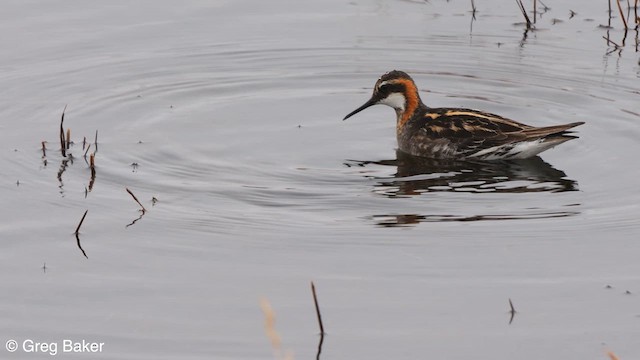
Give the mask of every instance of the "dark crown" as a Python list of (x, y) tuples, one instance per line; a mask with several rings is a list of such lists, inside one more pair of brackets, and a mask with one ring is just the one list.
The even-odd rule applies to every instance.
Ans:
[(402, 78), (412, 80), (410, 76), (406, 73), (402, 71), (394, 70), (382, 75), (381, 79), (379, 80), (385, 81), (393, 79), (400, 79)]

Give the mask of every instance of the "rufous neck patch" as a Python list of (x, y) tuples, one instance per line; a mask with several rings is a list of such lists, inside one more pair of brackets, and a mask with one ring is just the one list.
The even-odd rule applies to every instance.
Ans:
[(418, 91), (415, 85), (412, 80), (406, 79), (399, 79), (394, 82), (396, 83), (404, 85), (405, 91), (405, 95), (406, 103), (404, 111), (399, 117), (397, 126), (398, 130), (402, 128), (411, 117), (413, 116), (419, 105), (420, 99), (419, 101)]

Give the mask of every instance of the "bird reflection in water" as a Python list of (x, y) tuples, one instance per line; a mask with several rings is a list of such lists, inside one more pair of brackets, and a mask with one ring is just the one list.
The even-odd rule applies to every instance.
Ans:
[[(359, 172), (375, 181), (372, 192), (391, 198), (409, 198), (435, 192), (478, 193), (534, 193), (545, 192), (558, 193), (578, 190), (577, 182), (568, 178), (564, 172), (556, 169), (537, 156), (529, 159), (494, 161), (444, 160), (416, 157), (397, 150), (396, 159), (375, 161), (348, 161), (345, 166), (364, 168)], [(501, 220), (562, 217), (576, 215), (578, 211), (544, 211), (539, 212), (530, 212), (526, 214), (517, 214), (511, 213), (464, 216), (448, 214), (433, 215), (415, 214), (395, 214), (373, 215), (372, 218), (377, 225), (388, 227), (417, 224), (423, 222)], [(396, 166), (396, 172), (391, 176), (376, 176), (375, 166)]]

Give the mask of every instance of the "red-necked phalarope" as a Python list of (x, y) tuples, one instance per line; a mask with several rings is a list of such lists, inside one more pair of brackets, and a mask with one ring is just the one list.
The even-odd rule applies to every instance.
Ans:
[(380, 104), (387, 105), (395, 109), (397, 116), (396, 132), (399, 149), (411, 155), (434, 158), (462, 158), (490, 160), (505, 159), (521, 159), (533, 157), (539, 153), (574, 138), (567, 130), (585, 123), (580, 122), (544, 127), (535, 127), (520, 123), (494, 114), (463, 108), (430, 108), (422, 103), (416, 85), (409, 75), (401, 71), (394, 70), (384, 75), (376, 82), (372, 97), (363, 105), (347, 115), (344, 120), (373, 105)]

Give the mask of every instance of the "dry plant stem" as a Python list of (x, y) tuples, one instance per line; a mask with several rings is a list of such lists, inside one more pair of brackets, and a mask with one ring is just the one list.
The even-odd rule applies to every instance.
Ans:
[(86, 137), (87, 136), (83, 137), (83, 145), (82, 149), (85, 150), (86, 144)]
[(606, 40), (608, 44), (608, 45), (612, 45), (617, 49), (622, 47), (616, 43), (612, 40), (611, 40), (604, 36), (601, 37)]
[(143, 213), (147, 211), (146, 210), (145, 208), (133, 193), (127, 188), (126, 189), (126, 190), (138, 204), (141, 208)]
[(45, 141), (42, 141), (41, 143), (42, 147), (42, 150), (43, 156), (41, 157), (45, 158), (46, 156), (46, 146)]
[(75, 234), (76, 239), (78, 248), (79, 248), (85, 257), (86, 258), (88, 259), (88, 257), (86, 254), (86, 253), (82, 247), (80, 242), (79, 233), (80, 228), (88, 212), (88, 208), (83, 215), (76, 229)]
[(535, 24), (537, 20), (537, 0), (534, 0), (533, 5), (534, 19), (533, 23)]
[(526, 12), (526, 10), (521, 0), (516, 0), (516, 2), (518, 5), (525, 19), (527, 29), (529, 29), (533, 26), (532, 25), (531, 21)]
[(95, 164), (94, 157), (95, 159), (95, 154), (91, 154), (90, 157), (90, 162), (91, 178), (92, 180), (95, 179), (96, 172), (95, 169)]
[(619, 0), (615, 0), (619, 10), (620, 16), (623, 22), (625, 30), (629, 29), (625, 18), (623, 12), (622, 8), (620, 4)]
[(94, 142), (94, 146), (95, 148), (94, 153), (98, 151), (98, 141), (97, 143), (98, 135), (98, 130), (96, 130)]
[(87, 146), (85, 151), (84, 156), (86, 158), (88, 152), (91, 146), (91, 144), (87, 144), (89, 145)]
[(322, 320), (318, 302), (315, 286), (313, 282), (311, 282), (311, 287), (314, 301), (317, 318), (319, 325), (321, 335), (324, 335), (325, 333)]
[(76, 229), (74, 234), (77, 235), (79, 234), (79, 231), (88, 212), (88, 209), (87, 209), (81, 219)]
[(68, 128), (66, 134), (66, 142), (65, 144), (67, 151), (70, 147), (70, 139), (71, 133), (70, 128)]
[(61, 116), (60, 127), (60, 132), (59, 137), (60, 135), (61, 148), (61, 152), (63, 157), (66, 157), (66, 144), (64, 130), (63, 125), (64, 117), (67, 106), (66, 104)]

